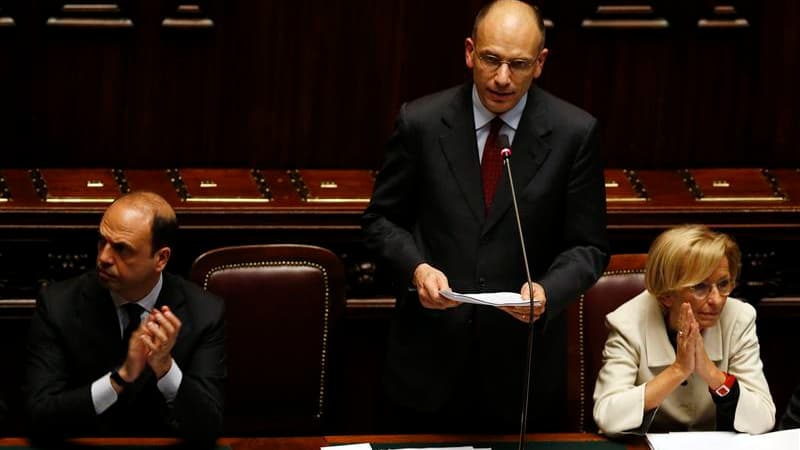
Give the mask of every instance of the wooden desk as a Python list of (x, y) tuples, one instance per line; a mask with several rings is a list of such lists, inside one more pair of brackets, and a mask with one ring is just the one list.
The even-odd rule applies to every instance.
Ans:
[[(235, 450), (318, 450), (323, 446), (368, 442), (373, 443), (418, 445), (472, 442), (476, 443), (499, 442), (515, 443), (519, 437), (508, 435), (501, 436), (485, 435), (343, 435), (337, 436), (288, 437), (229, 437), (220, 439), (218, 443), (222, 446), (227, 446)], [(176, 444), (177, 440), (164, 438), (86, 438), (74, 440), (76, 443), (94, 447), (135, 446), (143, 446), (164, 447)], [(561, 433), (559, 434), (532, 434), (528, 436), (528, 443), (545, 442), (575, 443), (598, 442), (609, 442), (606, 438), (595, 434), (583, 433)], [(25, 438), (0, 438), (0, 447), (23, 447), (29, 445)], [(648, 447), (643, 437), (623, 442), (627, 450), (646, 450)]]

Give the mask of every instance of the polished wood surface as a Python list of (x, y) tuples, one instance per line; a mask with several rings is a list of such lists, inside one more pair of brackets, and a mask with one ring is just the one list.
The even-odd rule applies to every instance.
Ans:
[[(354, 435), (303, 437), (225, 437), (218, 441), (218, 445), (229, 446), (234, 450), (260, 450), (264, 449), (279, 450), (316, 450), (324, 446), (358, 443), (406, 443), (411, 447), (427, 444), (463, 443), (514, 442), (518, 441), (518, 436), (504, 435), (441, 435), (429, 434), (427, 435)], [(128, 446), (132, 445), (157, 447), (175, 445), (178, 440), (163, 438), (84, 438), (71, 441), (89, 446)], [(588, 433), (559, 433), (555, 434), (532, 434), (527, 436), (527, 442), (603, 442), (608, 440), (599, 435)], [(623, 442), (628, 450), (644, 450), (648, 447), (644, 438), (634, 438)], [(0, 446), (26, 446), (29, 442), (23, 438), (0, 438)]]
[[(63, 167), (134, 165), (143, 168), (195, 165), (379, 169), (383, 150), (401, 103), (460, 83), (470, 76), (464, 66), (463, 41), (470, 33), (475, 13), (487, 0), (444, 0), (436, 1), (382, 0), (260, 2), (237, 0), (208, 0), (185, 5), (168, 0), (109, 2), (106, 9), (66, 1), (8, 0), (0, 2), (0, 85), (6, 87), (0, 105), (0, 142), (7, 167), (23, 167), (43, 163)], [(713, 1), (681, 0), (660, 1), (536, 0), (546, 20), (549, 55), (539, 85), (598, 116), (605, 157), (609, 167), (631, 166), (646, 169), (760, 165), (797, 166), (800, 162), (794, 139), (800, 126), (800, 63), (800, 7), (795, 0), (740, 0), (725, 2), (721, 11)]]
[[(339, 365), (331, 368), (330, 415), (325, 432), (362, 433), (375, 431), (374, 418), (394, 301), (390, 278), (364, 246), (358, 222), (372, 189), (374, 173), (369, 170), (280, 169), (189, 167), (155, 169), (65, 168), (0, 169), (0, 318), (2, 322), (0, 352), (10, 361), (20, 361), (27, 326), (38, 286), (92, 269), (97, 225), (108, 203), (103, 197), (116, 195), (129, 189), (150, 189), (160, 193), (175, 207), (182, 230), (168, 270), (186, 276), (195, 257), (214, 248), (236, 245), (291, 242), (321, 246), (333, 251), (345, 265), (347, 305), (339, 348)], [(762, 297), (800, 297), (800, 269), (795, 256), (800, 250), (800, 172), (796, 168), (730, 168), (661, 170), (605, 169), (608, 228), (613, 253), (645, 253), (652, 239), (667, 226), (688, 222), (703, 223), (732, 234), (742, 247), (744, 266), (735, 296), (757, 304)], [(796, 339), (786, 315), (764, 315), (759, 325), (766, 372), (779, 406), (784, 405), (800, 371), (781, 357), (787, 338)], [(14, 370), (0, 372), (0, 379), (13, 405), (19, 404), (18, 393), (21, 374)], [(20, 429), (15, 421), (9, 429)], [(60, 201), (46, 201), (51, 196)]]

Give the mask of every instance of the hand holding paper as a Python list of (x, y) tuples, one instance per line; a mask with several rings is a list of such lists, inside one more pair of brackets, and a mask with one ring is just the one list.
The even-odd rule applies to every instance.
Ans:
[[(528, 306), (530, 301), (522, 299), (519, 293), (509, 292), (479, 293), (464, 294), (455, 292), (442, 290), (439, 294), (448, 299), (464, 303), (469, 303), (481, 305), (496, 306)], [(539, 306), (542, 301), (534, 299), (534, 305)]]

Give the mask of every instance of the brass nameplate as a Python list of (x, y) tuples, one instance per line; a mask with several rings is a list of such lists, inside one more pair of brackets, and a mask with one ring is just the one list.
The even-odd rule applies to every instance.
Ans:
[(229, 203), (267, 203), (271, 201), (270, 199), (253, 197), (252, 198), (230, 197), (189, 197), (184, 201), (195, 203), (206, 203), (210, 202)]
[(644, 202), (649, 200), (648, 198), (638, 197), (607, 197), (607, 202)]
[(724, 197), (704, 196), (706, 197), (697, 198), (694, 200), (704, 202), (762, 202), (785, 201), (788, 199), (784, 197), (767, 197), (745, 196)]
[(47, 197), (45, 201), (48, 203), (111, 203), (116, 199), (112, 197), (99, 197), (95, 198), (87, 197)]
[(724, 180), (714, 180), (712, 183), (712, 187), (717, 188), (728, 188), (730, 187), (730, 183), (728, 181)]
[(371, 200), (368, 198), (359, 197), (353, 198), (326, 198), (312, 197), (308, 197), (305, 201), (309, 203), (367, 203)]

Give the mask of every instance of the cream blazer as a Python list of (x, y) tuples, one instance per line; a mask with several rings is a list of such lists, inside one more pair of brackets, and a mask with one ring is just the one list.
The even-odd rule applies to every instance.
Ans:
[[(715, 405), (704, 381), (693, 373), (685, 385), (678, 386), (662, 403), (659, 408), (644, 415), (645, 384), (675, 361), (675, 351), (668, 338), (664, 318), (656, 298), (645, 290), (606, 316), (606, 322), (609, 332), (603, 353), (603, 364), (595, 385), (593, 417), (600, 429), (607, 434), (616, 434), (624, 432), (647, 432), (651, 422), (653, 431), (715, 430)], [(729, 297), (717, 324), (703, 331), (704, 346), (709, 357), (720, 370), (733, 374), (738, 380), (740, 392), (735, 412), (734, 427), (737, 431), (755, 434), (767, 432), (773, 428), (775, 420), (775, 407), (763, 372), (755, 326), (755, 309), (748, 304)]]

